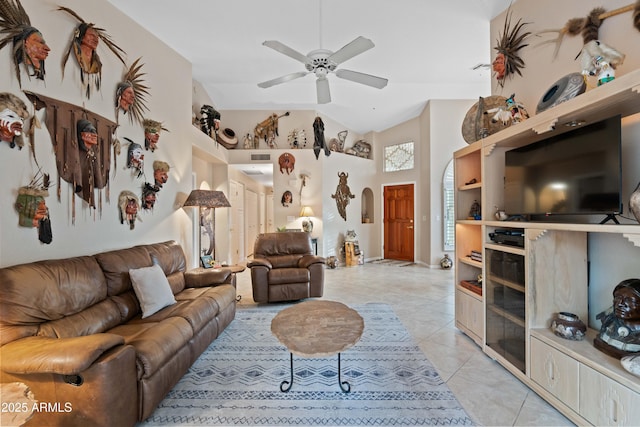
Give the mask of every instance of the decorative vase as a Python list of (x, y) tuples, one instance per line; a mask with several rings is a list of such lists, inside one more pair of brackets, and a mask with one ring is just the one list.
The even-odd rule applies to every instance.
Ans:
[(337, 257), (335, 256), (329, 256), (328, 258), (327, 256), (326, 262), (327, 266), (333, 269), (334, 269), (337, 267), (338, 263)]
[(308, 218), (302, 221), (302, 227), (305, 232), (311, 233), (313, 229), (313, 223), (310, 218), (309, 220)]
[(639, 182), (636, 188), (630, 197), (629, 204), (629, 209), (639, 223), (640, 223), (640, 184)]
[(445, 254), (443, 258), (440, 260), (440, 264), (441, 268), (445, 269), (449, 269), (453, 266), (453, 262), (452, 261), (449, 257), (448, 254)]
[(584, 339), (586, 331), (586, 325), (580, 320), (578, 316), (572, 313), (564, 312), (560, 312), (552, 319), (551, 328), (555, 335), (566, 339), (579, 341)]

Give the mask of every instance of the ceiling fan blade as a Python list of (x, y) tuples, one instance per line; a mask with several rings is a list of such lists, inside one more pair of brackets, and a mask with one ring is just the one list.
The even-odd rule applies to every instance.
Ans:
[(346, 45), (331, 55), (330, 55), (328, 59), (336, 64), (342, 63), (353, 57), (366, 51), (374, 47), (375, 45), (371, 40), (361, 36), (359, 36), (351, 42)]
[(283, 83), (302, 77), (308, 74), (308, 72), (297, 72), (286, 75), (267, 81), (258, 84), (258, 86), (262, 88), (266, 88)]
[(366, 85), (380, 89), (384, 88), (388, 84), (388, 79), (354, 71), (342, 69), (334, 71), (337, 77)]
[(328, 79), (325, 77), (321, 77), (316, 80), (317, 96), (317, 103), (322, 104), (331, 103), (331, 98), (330, 91)]
[(296, 60), (305, 64), (310, 64), (311, 60), (305, 55), (285, 45), (278, 41), (272, 40), (268, 40), (264, 42), (263, 41), (263, 45), (271, 48), (279, 52)]

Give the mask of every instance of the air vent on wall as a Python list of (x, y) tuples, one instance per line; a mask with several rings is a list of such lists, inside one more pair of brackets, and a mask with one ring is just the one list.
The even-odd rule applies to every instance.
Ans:
[(270, 160), (270, 154), (251, 154), (251, 160)]
[(258, 170), (252, 170), (246, 169), (241, 171), (247, 175), (264, 175), (264, 173), (262, 171)]

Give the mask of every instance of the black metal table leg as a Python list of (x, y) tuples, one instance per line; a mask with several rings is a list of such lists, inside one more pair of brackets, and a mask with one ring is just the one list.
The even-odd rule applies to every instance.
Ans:
[(338, 379), (339, 385), (341, 389), (344, 393), (349, 393), (351, 388), (349, 383), (346, 381), (341, 381), (341, 353), (338, 353)]
[(282, 381), (280, 385), (280, 390), (283, 392), (287, 392), (291, 389), (293, 382), (293, 353), (290, 353), (290, 381)]

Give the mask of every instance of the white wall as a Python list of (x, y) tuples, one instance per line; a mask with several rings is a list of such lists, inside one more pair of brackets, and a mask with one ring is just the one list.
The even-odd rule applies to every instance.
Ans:
[[(556, 59), (553, 59), (553, 45), (535, 46), (553, 36), (531, 38), (531, 45), (521, 50), (525, 65), (522, 78), (517, 75), (505, 82), (504, 88), (500, 88), (493, 80), (493, 94), (507, 97), (514, 93), (517, 99), (526, 106), (530, 114), (534, 114), (539, 101), (553, 83), (565, 75), (574, 72), (580, 72), (580, 62), (574, 59), (582, 47), (582, 38), (565, 36)], [(640, 259), (640, 248), (634, 246), (621, 236), (598, 233), (590, 233), (589, 240), (590, 281), (589, 285), (590, 325), (595, 328), (600, 328), (600, 322), (595, 320), (595, 315), (612, 304), (612, 289), (623, 279), (640, 276), (640, 272), (636, 260)], [(529, 23), (524, 29), (536, 33), (545, 29), (561, 29), (570, 18), (585, 17), (596, 7), (603, 7), (609, 11), (631, 4), (629, 0), (614, 0), (603, 2), (588, 0), (540, 0), (534, 1), (518, 0), (512, 6), (513, 14), (512, 23), (520, 18)], [(599, 39), (627, 55), (624, 64), (617, 69), (616, 76), (621, 76), (640, 67), (640, 31), (633, 27), (631, 13), (627, 12), (604, 20), (599, 30)], [(623, 194), (630, 195), (640, 180), (640, 113), (623, 121)], [(503, 29), (505, 12), (494, 20), (491, 25), (492, 41), (496, 40)], [(589, 91), (595, 87), (594, 78), (589, 78)], [(625, 202), (625, 216), (633, 217), (626, 212), (628, 198)]]
[[(120, 223), (117, 200), (121, 190), (129, 190), (140, 195), (144, 180), (135, 178), (125, 169), (127, 152), (125, 144), (111, 172), (109, 201), (104, 201), (101, 215), (88, 209), (80, 199), (76, 198), (76, 225), (71, 224), (71, 198), (70, 185), (62, 180), (60, 202), (56, 197), (57, 188), (52, 188), (46, 201), (52, 220), (53, 242), (47, 246), (39, 242), (36, 229), (18, 227), (18, 214), (13, 208), (18, 189), (30, 181), (37, 169), (30, 155), (28, 144), (23, 150), (11, 149), (7, 142), (0, 143), (0, 207), (0, 266), (51, 258), (61, 258), (171, 239), (178, 240), (188, 252), (192, 244), (192, 221), (189, 214), (180, 207), (191, 189), (191, 149), (193, 130), (191, 126), (191, 64), (106, 2), (88, 2), (81, 0), (65, 0), (64, 6), (71, 8), (87, 21), (105, 29), (115, 42), (128, 53), (127, 67), (137, 58), (142, 57), (144, 80), (150, 92), (146, 102), (150, 110), (147, 117), (160, 121), (171, 132), (162, 132), (156, 152), (145, 151), (145, 180), (153, 182), (152, 164), (155, 159), (170, 163), (169, 181), (158, 194), (154, 211), (141, 213), (134, 230)], [(103, 63), (102, 89), (88, 100), (81, 96), (78, 68), (72, 54), (68, 61), (63, 80), (61, 63), (77, 23), (75, 19), (57, 9), (59, 2), (51, 0), (23, 0), (22, 4), (29, 15), (32, 25), (40, 30), (51, 50), (46, 62), (46, 81), (32, 80), (22, 73), (23, 89), (85, 107), (89, 110), (115, 121), (114, 102), (115, 88), (124, 75), (124, 67), (101, 41), (98, 51)], [(36, 132), (35, 153), (43, 171), (50, 174), (53, 181), (58, 181), (50, 136), (45, 128)], [(28, 102), (17, 83), (10, 57), (11, 44), (0, 50), (0, 92), (10, 92)], [(121, 118), (117, 136), (126, 137), (144, 145), (142, 125), (130, 125), (128, 118)]]

